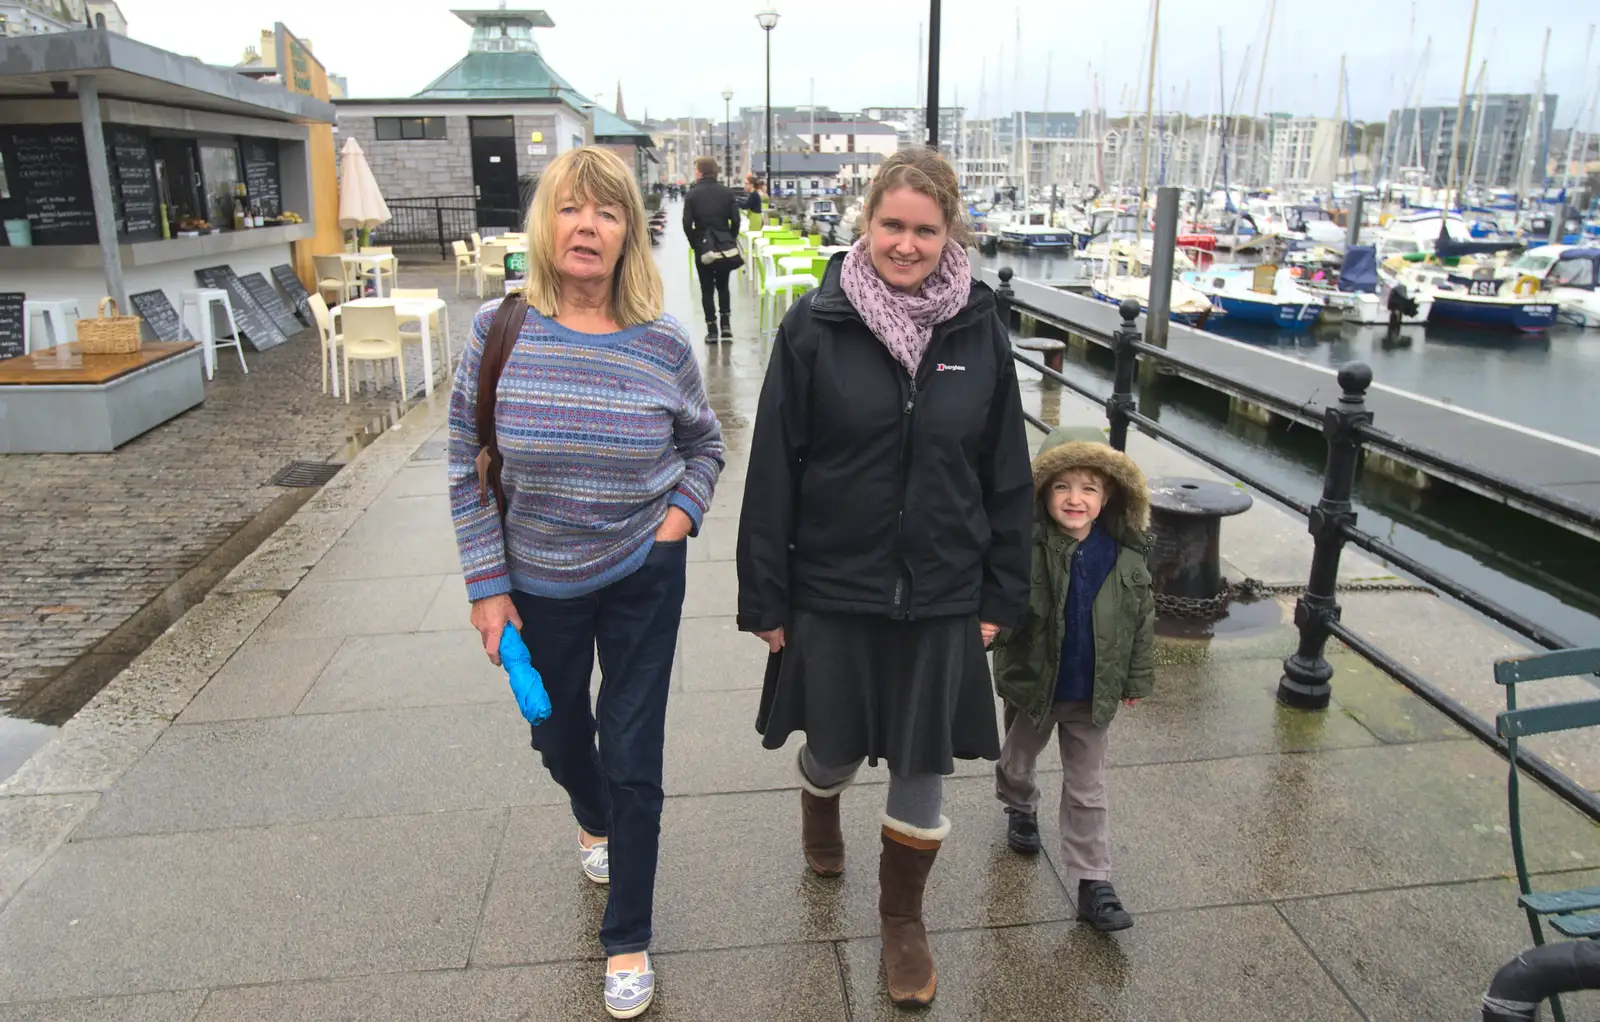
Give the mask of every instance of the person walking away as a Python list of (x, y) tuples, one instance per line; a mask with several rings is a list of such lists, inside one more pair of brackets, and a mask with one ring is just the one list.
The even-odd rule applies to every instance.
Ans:
[(690, 189), (684, 205), (683, 220), (684, 231), (694, 250), (702, 303), (707, 326), (706, 344), (733, 340), (729, 279), (738, 262), (732, 259), (715, 259), (709, 262), (706, 257), (731, 251), (736, 253), (740, 219), (733, 192), (717, 179), (719, 164), (715, 157), (703, 156), (695, 161), (697, 180)]
[[(574, 864), (590, 882), (610, 885), (600, 938), (608, 956), (603, 1005), (614, 1018), (634, 1018), (652, 1003), (655, 979), (649, 956), (661, 817), (664, 723), (685, 585), (686, 540), (697, 533), (723, 465), (724, 446), (717, 417), (708, 405), (692, 342), (678, 322), (662, 313), (663, 288), (649, 248), (643, 200), (630, 168), (609, 149), (589, 146), (560, 155), (545, 172), (528, 215), (528, 261), (526, 289), (480, 308), (450, 396), (448, 463), (450, 504), (474, 625), (494, 663), (505, 626), (518, 628), (551, 698), (552, 715), (532, 730), (532, 743), (553, 779), (566, 790), (578, 828)], [(589, 686), (597, 649), (603, 677), (592, 708)]]
[(955, 172), (937, 152), (916, 148), (886, 159), (867, 198), (862, 238), (830, 261), (820, 286), (798, 299), (777, 332), (757, 410), (737, 547), (738, 627), (756, 634), (770, 649), (757, 723), (765, 747), (777, 750), (795, 730), (806, 735), (797, 752), (802, 853), (813, 873), (831, 878), (845, 869), (839, 801), (864, 760), (888, 765), (889, 782), (879, 842), (880, 928), (889, 997), (900, 1005), (926, 1005), (935, 998), (936, 976), (922, 915), (925, 884), (951, 823), (942, 813), (943, 777), (954, 772), (954, 759), (998, 758), (999, 740), (985, 646), (1002, 625), (1018, 625), (1026, 608), (1031, 484), (1024, 424), (1009, 336), (989, 287), (973, 280), (963, 244), (968, 237)]
[(1037, 760), (1053, 733), (1058, 736), (1063, 772), (1059, 818), (1061, 860), (1076, 891), (1078, 917), (1104, 933), (1129, 928), (1133, 922), (1111, 883), (1105, 767), (1110, 725), (1119, 705), (1134, 707), (1153, 690), (1154, 601), (1147, 564), (1149, 501), (1146, 479), (1132, 458), (1110, 447), (1095, 427), (1061, 427), (1047, 436), (1032, 467), (1036, 496), (1029, 609), (1021, 628), (1002, 631), (995, 644), (996, 688), (1006, 704), (1006, 735), (996, 773), (997, 796), (1008, 814), (1007, 842), (1019, 854), (1039, 852)]

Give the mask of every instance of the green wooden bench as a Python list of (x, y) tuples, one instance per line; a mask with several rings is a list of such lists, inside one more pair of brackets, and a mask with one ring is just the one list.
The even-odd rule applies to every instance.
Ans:
[[(1593, 674), (1600, 670), (1600, 648), (1586, 648), (1502, 658), (1494, 662), (1494, 680), (1505, 688), (1507, 709), (1496, 717), (1497, 732), (1506, 742), (1510, 766), (1508, 778), (1508, 810), (1512, 849), (1520, 893), (1519, 904), (1525, 910), (1535, 945), (1545, 944), (1542, 920), (1562, 936), (1583, 939), (1600, 939), (1600, 886), (1562, 891), (1533, 891), (1526, 860), (1521, 823), (1518, 759), (1519, 740), (1537, 735), (1600, 725), (1600, 698), (1517, 709), (1516, 686), (1520, 683)], [(1566, 1022), (1558, 997), (1550, 997), (1555, 1022)]]

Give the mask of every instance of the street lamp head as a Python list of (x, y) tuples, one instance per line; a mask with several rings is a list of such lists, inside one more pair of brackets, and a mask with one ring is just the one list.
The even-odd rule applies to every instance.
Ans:
[(725, 88), (721, 94), (722, 97), (725, 101), (725, 103), (730, 102), (733, 95), (731, 88)]
[(779, 14), (774, 8), (769, 7), (755, 15), (762, 29), (770, 32), (776, 25), (779, 19)]

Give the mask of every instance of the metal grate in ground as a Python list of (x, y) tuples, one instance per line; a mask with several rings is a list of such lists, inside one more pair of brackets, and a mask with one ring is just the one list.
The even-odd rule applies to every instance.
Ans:
[(447, 440), (430, 440), (420, 446), (411, 457), (410, 461), (423, 461), (442, 460), (447, 457)]
[(344, 463), (292, 461), (273, 476), (269, 481), (269, 485), (289, 487), (315, 487), (323, 485), (329, 481), (344, 467)]

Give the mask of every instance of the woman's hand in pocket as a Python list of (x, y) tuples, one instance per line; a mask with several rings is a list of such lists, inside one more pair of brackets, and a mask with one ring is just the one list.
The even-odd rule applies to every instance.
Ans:
[(755, 636), (768, 644), (770, 652), (776, 654), (785, 648), (785, 635), (783, 626), (766, 632), (754, 632)]
[(693, 522), (687, 513), (677, 506), (671, 506), (668, 511), (666, 517), (654, 534), (654, 540), (659, 543), (666, 542), (678, 542), (687, 539), (693, 529)]
[(980, 632), (985, 648), (989, 647), (998, 635), (1001, 629), (1001, 625), (985, 622), (980, 622)]

